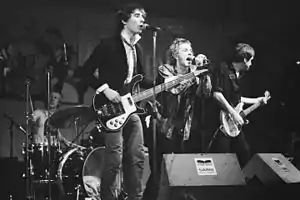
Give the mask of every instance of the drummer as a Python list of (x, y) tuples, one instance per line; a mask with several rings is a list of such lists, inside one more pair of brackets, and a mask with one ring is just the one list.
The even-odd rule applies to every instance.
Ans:
[[(38, 109), (34, 111), (33, 112), (32, 117), (32, 121), (35, 122), (35, 127), (33, 133), (32, 142), (36, 144), (48, 144), (48, 138), (46, 134), (45, 129), (47, 126), (47, 120), (49, 116), (53, 115), (58, 108), (59, 108), (62, 98), (62, 96), (59, 90), (55, 90), (55, 87), (54, 87), (50, 97), (49, 109), (48, 110), (44, 109)], [(69, 146), (72, 144), (68, 140), (63, 137), (58, 129), (53, 129), (49, 126), (48, 126), (51, 133), (50, 139), (51, 138), (50, 144), (56, 146), (57, 143), (60, 142), (67, 146)]]

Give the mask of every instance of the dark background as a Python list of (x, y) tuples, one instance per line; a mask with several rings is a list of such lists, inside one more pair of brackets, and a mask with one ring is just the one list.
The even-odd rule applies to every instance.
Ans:
[[(255, 48), (256, 54), (253, 66), (243, 79), (243, 95), (253, 97), (263, 95), (265, 90), (269, 90), (272, 97), (267, 105), (258, 109), (249, 116), (250, 124), (245, 126), (246, 137), (254, 153), (259, 152), (278, 152), (288, 156), (295, 156), (300, 146), (297, 142), (300, 137), (298, 120), (299, 106), (298, 92), (300, 69), (296, 63), (300, 58), (300, 41), (299, 37), (300, 29), (299, 19), (300, 15), (299, 8), (296, 1), (247, 0), (186, 0), (182, 1), (170, 0), (139, 0), (148, 13), (147, 22), (161, 27), (164, 31), (158, 33), (157, 50), (157, 66), (165, 61), (165, 51), (175, 36), (185, 37), (192, 41), (195, 54), (202, 53), (215, 63), (220, 57), (225, 55), (231, 43), (236, 42), (245, 42), (250, 44)], [(36, 54), (33, 45), (41, 36), (47, 27), (56, 27), (60, 29), (67, 44), (73, 48), (77, 55), (73, 65), (79, 69), (90, 54), (100, 38), (110, 35), (114, 27), (113, 21), (114, 13), (121, 4), (130, 1), (112, 0), (8, 0), (0, 0), (0, 49), (6, 44), (13, 42), (17, 44), (19, 52), (25, 55)], [(11, 138), (8, 121), (2, 114), (8, 113), (18, 124), (25, 124), (25, 104), (22, 100), (1, 98), (0, 103), (0, 158), (16, 157), (20, 160), (24, 160), (21, 152), (25, 137), (17, 128), (13, 129), (14, 138)], [(146, 77), (150, 82), (153, 76), (152, 55), (152, 37), (151, 32), (145, 32), (141, 41), (145, 51), (146, 65)], [(14, 165), (15, 161), (2, 160), (1, 169), (3, 180), (18, 180), (23, 169), (23, 165)], [(64, 101), (78, 102), (78, 95), (75, 87), (71, 82), (64, 88)], [(84, 104), (90, 105), (92, 96), (94, 91), (89, 87), (84, 96)], [(71, 141), (74, 137), (74, 130), (64, 130), (63, 135)], [(19, 185), (6, 185), (7, 188), (14, 188), (20, 196), (25, 196), (17, 191), (22, 183), (13, 181)]]

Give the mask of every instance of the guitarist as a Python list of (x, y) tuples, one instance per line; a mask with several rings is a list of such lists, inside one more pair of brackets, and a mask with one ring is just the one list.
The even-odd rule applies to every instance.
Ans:
[[(102, 40), (85, 63), (83, 67), (90, 85), (95, 89), (97, 94), (104, 95), (108, 101), (116, 103), (120, 102), (121, 98), (120, 92), (126, 84), (131, 82), (133, 75), (142, 73), (141, 48), (138, 43), (141, 38), (141, 34), (144, 28), (146, 13), (143, 7), (136, 3), (130, 3), (123, 6), (117, 13), (117, 31), (115, 35), (111, 37)], [(110, 200), (116, 200), (118, 195), (117, 180), (117, 176), (119, 173), (123, 162), (123, 171), (124, 185), (125, 189), (128, 194), (128, 200), (139, 200), (142, 196), (142, 179), (145, 155), (144, 148), (143, 130), (141, 120), (137, 114), (133, 114), (129, 118), (125, 126), (119, 131), (105, 131), (104, 135), (105, 145), (105, 165), (101, 185), (101, 199)], [(98, 80), (93, 75), (97, 68), (98, 72)]]
[[(149, 149), (149, 157), (151, 173), (146, 185), (143, 200), (153, 200), (157, 199), (160, 182), (159, 183), (161, 165), (164, 153), (183, 153), (189, 151), (188, 147), (191, 148), (191, 143), (187, 144), (193, 136), (192, 129), (192, 119), (194, 119), (194, 109), (196, 94), (199, 95), (203, 93), (202, 86), (209, 91), (211, 90), (210, 78), (207, 74), (202, 76), (181, 82), (181, 84), (167, 91), (160, 93), (157, 97), (157, 116), (156, 141), (156, 157), (153, 154), (153, 136), (151, 124), (147, 132), (145, 141)], [(169, 48), (170, 56), (170, 64), (166, 64), (159, 66), (158, 70), (159, 70), (158, 82), (162, 82), (167, 81), (175, 77), (189, 73), (197, 66), (203, 66), (207, 59), (205, 55), (201, 54), (195, 57), (193, 51), (192, 46), (190, 41), (184, 38), (175, 38)], [(153, 172), (154, 168), (153, 161), (156, 158), (156, 173)], [(193, 143), (199, 146), (199, 142), (195, 140)]]
[(220, 153), (236, 153), (241, 167), (242, 167), (247, 163), (250, 158), (250, 150), (248, 145), (242, 132), (236, 137), (232, 138), (224, 134), (219, 127), (221, 126), (220, 119), (219, 120), (220, 111), (223, 110), (231, 115), (233, 119), (238, 125), (242, 126), (245, 122), (241, 115), (234, 109), (239, 103), (248, 104), (254, 104), (263, 101), (266, 103), (265, 97), (251, 98), (241, 97), (239, 80), (240, 80), (242, 74), (249, 70), (252, 64), (254, 57), (255, 53), (254, 49), (250, 45), (243, 43), (238, 43), (235, 47), (232, 54), (226, 62), (221, 62), (219, 66), (215, 67), (212, 77), (212, 86), (213, 84), (212, 93), (213, 99), (217, 102), (218, 106), (217, 107), (218, 119), (212, 120), (217, 122), (216, 126), (214, 126), (217, 130), (214, 134), (213, 138), (210, 143), (208, 149), (209, 152)]

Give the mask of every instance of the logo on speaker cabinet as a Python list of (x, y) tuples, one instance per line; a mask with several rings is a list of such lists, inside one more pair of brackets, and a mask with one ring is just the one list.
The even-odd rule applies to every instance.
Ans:
[(281, 173), (288, 173), (289, 171), (289, 170), (285, 164), (278, 158), (273, 157), (272, 159), (276, 164), (278, 168), (279, 168)]
[(212, 158), (195, 158), (195, 163), (198, 175), (217, 175), (216, 169)]

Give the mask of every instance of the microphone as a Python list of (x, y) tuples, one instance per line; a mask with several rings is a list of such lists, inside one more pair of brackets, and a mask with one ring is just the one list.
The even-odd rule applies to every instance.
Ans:
[(142, 26), (143, 29), (146, 29), (154, 31), (161, 31), (161, 28), (156, 26), (150, 25), (146, 23), (145, 22)]
[(203, 54), (199, 54), (197, 57), (200, 55), (201, 56), (203, 57), (203, 63), (202, 65), (197, 64), (196, 62), (196, 58), (195, 56), (189, 57), (185, 60), (192, 61), (192, 64), (195, 65), (196, 65), (198, 66), (198, 65), (201, 67), (202, 66), (204, 66), (212, 63), (211, 62), (208, 58), (205, 58), (207, 57), (203, 55), (203, 56), (201, 55)]

